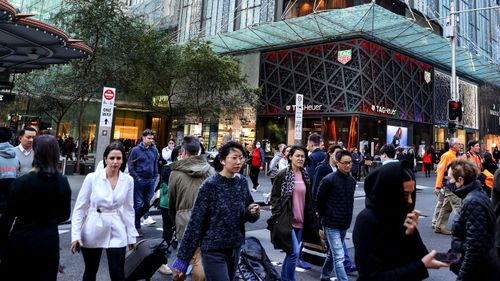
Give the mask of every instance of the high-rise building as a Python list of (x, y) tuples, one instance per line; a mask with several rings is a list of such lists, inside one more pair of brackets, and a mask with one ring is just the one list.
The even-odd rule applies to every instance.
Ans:
[(177, 29), (178, 22), (179, 18), (179, 0), (127, 0), (128, 9), (131, 14), (138, 15), (142, 16), (146, 22), (159, 29), (160, 30), (167, 30), (172, 31)]
[(55, 15), (59, 10), (62, 4), (62, 0), (9, 0), (9, 2), (23, 13), (28, 14), (34, 14), (34, 17), (45, 22), (52, 22)]

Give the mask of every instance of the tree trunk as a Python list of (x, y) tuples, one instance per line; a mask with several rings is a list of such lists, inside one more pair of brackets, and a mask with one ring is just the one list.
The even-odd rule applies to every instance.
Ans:
[(58, 138), (59, 136), (60, 127), (62, 120), (62, 116), (58, 118), (56, 122), (56, 128), (55, 137)]

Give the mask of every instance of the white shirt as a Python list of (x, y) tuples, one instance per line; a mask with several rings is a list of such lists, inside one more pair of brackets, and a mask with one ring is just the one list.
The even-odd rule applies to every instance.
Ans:
[(32, 153), (33, 149), (32, 149), (29, 151), (25, 149), (24, 148), (20, 143), (18, 146), (18, 147), (22, 153), (26, 156), (30, 155)]
[(135, 215), (133, 207), (133, 181), (132, 177), (120, 171), (118, 180), (114, 191), (106, 177), (105, 170), (103, 169), (87, 175), (84, 181), (76, 202), (73, 212), (72, 219), (72, 242), (81, 239), (84, 247), (91, 248), (112, 248), (125, 247), (129, 244), (135, 243), (138, 234), (135, 228), (134, 221)]
[(167, 164), (173, 163), (172, 162), (171, 155), (173, 150), (169, 149), (168, 145), (167, 147), (163, 148), (162, 151), (162, 157), (166, 162), (167, 160)]

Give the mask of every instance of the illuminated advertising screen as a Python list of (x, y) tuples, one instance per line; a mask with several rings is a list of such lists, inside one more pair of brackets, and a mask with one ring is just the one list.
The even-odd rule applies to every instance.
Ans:
[(407, 147), (408, 129), (407, 127), (395, 126), (388, 125), (387, 128), (387, 143), (391, 143), (392, 144), (396, 147), (402, 146), (403, 147)]

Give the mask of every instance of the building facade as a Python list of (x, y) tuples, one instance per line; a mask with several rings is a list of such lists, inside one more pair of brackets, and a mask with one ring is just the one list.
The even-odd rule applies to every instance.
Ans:
[[(259, 66), (259, 86), (263, 87), (262, 110), (257, 113), (256, 140), (267, 142), (273, 147), (280, 143), (293, 143), (295, 132), (294, 108), (296, 94), (304, 94), (303, 143), (311, 132), (320, 133), (326, 143), (341, 141), (347, 147), (367, 147), (374, 155), (381, 144), (392, 142), (395, 134), (400, 135), (402, 146), (435, 145), (439, 150), (449, 138), (447, 112), (447, 103), (450, 98), (450, 45), (443, 37), (450, 8), (450, 1), (376, 1), (377, 7), (370, 11), (367, 5), (370, 1), (345, 0), (333, 1), (304, 1), (275, 1), (274, 22), (249, 26), (243, 29), (222, 29), (212, 38), (214, 47), (219, 53), (234, 54), (257, 54)], [(490, 100), (499, 94), (500, 36), (500, 10), (485, 10), (461, 14), (458, 29), (458, 50), (457, 61), (460, 98), (464, 106), (464, 117), (455, 134), (463, 144), (472, 139), (481, 139), (486, 148), (498, 138), (491, 116), (496, 116), (491, 102), (484, 104), (488, 96)], [(455, 2), (458, 10), (464, 10), (497, 6), (498, 0), (460, 1)], [(349, 54), (349, 60), (344, 63), (339, 58), (347, 50)], [(395, 28), (391, 23), (403, 23), (402, 28)], [(207, 37), (214, 34), (201, 30)], [(487, 122), (491, 123), (486, 129), (481, 126)], [(201, 21), (206, 20), (201, 12)]]

